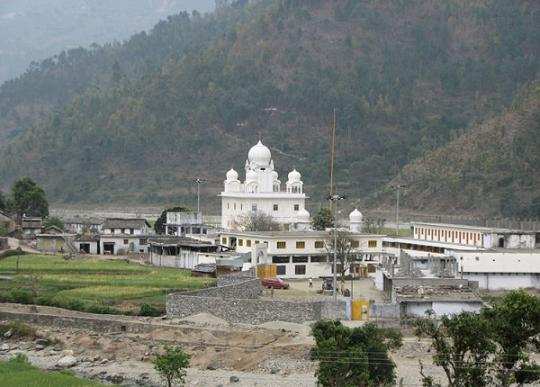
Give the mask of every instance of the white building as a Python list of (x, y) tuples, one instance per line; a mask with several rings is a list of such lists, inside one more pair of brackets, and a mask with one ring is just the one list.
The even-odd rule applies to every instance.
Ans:
[[(323, 231), (301, 231), (249, 232), (226, 231), (221, 234), (220, 239), (221, 244), (234, 249), (239, 253), (252, 253), (252, 265), (263, 263), (271, 263), (276, 264), (278, 276), (284, 278), (314, 278), (332, 275), (332, 264), (329, 260), (329, 251), (328, 244), (332, 233)], [(352, 233), (348, 235), (352, 240), (352, 254), (356, 255), (356, 263), (377, 263), (382, 252), (382, 235)], [(259, 258), (257, 250), (264, 245), (265, 255), (264, 262)]]
[(206, 235), (208, 232), (208, 227), (202, 221), (202, 214), (195, 212), (186, 212), (172, 211), (166, 213), (165, 234), (168, 235), (175, 236), (198, 235)]
[(239, 229), (243, 218), (254, 212), (263, 212), (273, 217), (275, 221), (283, 225), (285, 229), (305, 229), (309, 223), (310, 216), (305, 207), (306, 196), (303, 191), (303, 184), (300, 173), (294, 169), (289, 173), (284, 191), (278, 174), (275, 170), (270, 150), (260, 141), (249, 150), (248, 157), (245, 164), (245, 180), (241, 182), (238, 174), (233, 168), (227, 172), (223, 191), (220, 195), (222, 199), (222, 229)]
[(105, 220), (102, 227), (103, 232), (100, 236), (100, 250), (102, 254), (121, 255), (129, 253), (148, 253), (148, 237), (150, 234), (150, 224), (144, 219), (132, 219), (110, 218)]
[(491, 249), (493, 250), (476, 251), (472, 250), (466, 251), (461, 250), (449, 251), (449, 255), (456, 258), (458, 265), (458, 269), (462, 274), (463, 278), (469, 280), (478, 281), (480, 289), (489, 290), (507, 290), (523, 288), (533, 288), (540, 289), (540, 250), (536, 249)]
[(411, 224), (414, 239), (451, 243), (462, 245), (473, 246), (487, 248), (514, 248), (519, 249), (523, 248), (528, 249), (535, 248), (536, 244), (540, 244), (539, 233), (532, 231), (514, 230), (502, 228), (497, 228), (438, 223), (413, 222)]

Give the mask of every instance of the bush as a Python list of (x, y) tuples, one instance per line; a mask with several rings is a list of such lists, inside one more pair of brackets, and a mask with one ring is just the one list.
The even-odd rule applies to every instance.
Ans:
[(143, 303), (140, 307), (139, 316), (160, 317), (163, 313), (163, 311), (153, 306), (146, 303)]
[(28, 325), (24, 323), (17, 321), (11, 321), (4, 324), (0, 324), (0, 335), (4, 335), (6, 332), (11, 331), (12, 335), (11, 337), (18, 338), (26, 337), (31, 338), (36, 338), (36, 333), (35, 329)]
[(13, 303), (14, 302), (24, 304), (33, 304), (35, 300), (33, 294), (29, 290), (21, 289), (12, 289), (10, 292), (9, 296)]

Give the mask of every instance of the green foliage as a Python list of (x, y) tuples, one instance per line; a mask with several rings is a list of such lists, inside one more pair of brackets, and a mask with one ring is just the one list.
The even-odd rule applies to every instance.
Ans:
[(177, 207), (170, 208), (163, 210), (160, 216), (156, 221), (154, 224), (154, 229), (157, 234), (164, 234), (165, 232), (165, 228), (166, 218), (167, 212), (190, 212), (189, 208), (181, 206), (177, 206)]
[(395, 364), (388, 355), (388, 351), (400, 347), (402, 340), (400, 332), (396, 330), (379, 328), (373, 324), (368, 324), (353, 329), (344, 326), (338, 321), (319, 321), (312, 327), (312, 333), (317, 345), (312, 351), (312, 360), (319, 360), (319, 367), (316, 374), (319, 382), (324, 386), (390, 385), (395, 382)]
[(6, 211), (7, 209), (7, 201), (5, 196), (3, 192), (0, 189), (0, 211)]
[(158, 373), (162, 376), (163, 379), (167, 381), (168, 387), (171, 387), (175, 381), (181, 384), (185, 383), (186, 369), (189, 365), (190, 356), (183, 351), (180, 347), (165, 347), (165, 354), (161, 355), (157, 355), (153, 361), (154, 367)]
[(139, 315), (141, 316), (158, 317), (162, 315), (163, 311), (153, 306), (146, 303), (144, 303), (140, 306)]
[(0, 385), (5, 386), (21, 386), (48, 387), (52, 386), (57, 387), (97, 387), (105, 385), (91, 381), (80, 379), (66, 372), (48, 372), (42, 371), (31, 365), (25, 355), (18, 354), (6, 362), (0, 362)]
[(317, 211), (312, 218), (312, 225), (315, 230), (323, 231), (325, 229), (333, 227), (334, 223), (334, 218), (332, 213), (330, 209), (326, 207), (321, 207)]
[(540, 299), (521, 290), (511, 292), (493, 303), (492, 307), (483, 310), (483, 317), (491, 323), (493, 332), (493, 339), (498, 345), (497, 361), (498, 365), (497, 376), (503, 385), (507, 386), (526, 376), (529, 382), (540, 378), (540, 374), (531, 371), (539, 367), (535, 363), (531, 363), (527, 354), (527, 348), (540, 348), (540, 340), (538, 336), (540, 332)]
[(45, 228), (54, 226), (62, 230), (64, 229), (64, 223), (60, 218), (56, 217), (48, 217), (44, 220), (43, 225), (44, 229)]
[(44, 190), (35, 183), (32, 179), (26, 177), (16, 181), (11, 188), (11, 202), (12, 210), (19, 215), (35, 216), (44, 217), (48, 216), (48, 204)]
[[(433, 362), (443, 368), (450, 386), (481, 386), (492, 385), (497, 378), (500, 385), (509, 386), (514, 383), (531, 382), (540, 379), (539, 366), (529, 359), (528, 351), (534, 348), (539, 349), (540, 319), (540, 299), (521, 290), (511, 292), (477, 314), (465, 312), (451, 317), (443, 316), (439, 322), (429, 317), (415, 321), (416, 333), (419, 337), (425, 336), (430, 337), (434, 351)], [(425, 385), (433, 385), (433, 378), (422, 373)]]

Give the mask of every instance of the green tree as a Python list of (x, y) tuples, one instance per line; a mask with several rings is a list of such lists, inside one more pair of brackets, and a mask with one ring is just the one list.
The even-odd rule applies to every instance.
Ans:
[(321, 207), (315, 214), (312, 219), (312, 225), (315, 230), (321, 231), (334, 226), (334, 218), (330, 209), (326, 207)]
[(7, 202), (5, 196), (1, 190), (0, 193), (0, 211), (5, 211), (7, 208)]
[(189, 208), (181, 206), (176, 206), (178, 207), (174, 207), (163, 210), (159, 218), (158, 218), (154, 224), (154, 229), (157, 234), (164, 234), (165, 232), (165, 227), (167, 212), (189, 212), (190, 210)]
[(540, 299), (523, 291), (523, 290), (511, 292), (499, 300), (493, 303), (492, 307), (483, 309), (482, 314), (484, 318), (490, 322), (493, 332), (493, 339), (498, 345), (496, 360), (497, 367), (496, 375), (503, 386), (508, 386), (513, 383), (531, 382), (540, 379), (540, 373), (533, 371), (538, 369), (538, 365), (530, 361), (526, 349), (531, 347), (540, 348), (540, 340), (538, 336), (540, 332)]
[(27, 177), (25, 177), (15, 182), (11, 190), (11, 203), (12, 209), (20, 218), (24, 213), (28, 216), (36, 216), (45, 217), (49, 215), (48, 204), (44, 190), (35, 183), (34, 181)]
[[(467, 386), (472, 387), (488, 386), (492, 380), (490, 372), (493, 365), (491, 360), (496, 351), (496, 347), (492, 339), (492, 330), (488, 320), (478, 314), (465, 312), (449, 317), (444, 315), (439, 322), (429, 316), (425, 318), (419, 319), (415, 322), (415, 332), (417, 336), (422, 337), (426, 336), (431, 339), (433, 348), (435, 352), (433, 359), (434, 364), (442, 367), (447, 378), (449, 387)], [(424, 383), (429, 386), (430, 376), (424, 376)]]
[(316, 343), (315, 347), (312, 351), (312, 360), (319, 360), (319, 367), (316, 374), (319, 382), (324, 386), (340, 386), (388, 385), (395, 382), (395, 365), (388, 355), (389, 350), (401, 347), (402, 337), (398, 330), (378, 328), (375, 324), (367, 324), (363, 327), (351, 328), (345, 327), (338, 321), (319, 321), (313, 326), (312, 333)]
[(60, 218), (56, 217), (47, 217), (44, 222), (43, 225), (45, 228), (53, 226), (63, 230), (64, 228), (64, 223)]
[(153, 361), (154, 367), (156, 370), (167, 383), (168, 387), (172, 386), (173, 382), (177, 381), (178, 383), (183, 384), (185, 380), (186, 373), (186, 369), (189, 365), (190, 356), (183, 351), (180, 347), (165, 347), (165, 354), (156, 356)]

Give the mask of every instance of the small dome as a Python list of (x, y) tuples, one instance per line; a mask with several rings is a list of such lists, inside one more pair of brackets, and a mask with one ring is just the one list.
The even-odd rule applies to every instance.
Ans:
[(292, 183), (301, 181), (301, 174), (295, 169), (289, 173), (288, 176), (288, 181)]
[(273, 171), (271, 172), (272, 180), (274, 181), (278, 180), (278, 175), (277, 171)]
[(238, 180), (238, 174), (232, 167), (226, 174), (226, 179), (230, 181)]
[(264, 146), (260, 140), (256, 145), (251, 148), (248, 153), (248, 158), (249, 162), (254, 164), (260, 167), (268, 167), (271, 161), (271, 153), (268, 147)]
[(299, 211), (297, 215), (298, 220), (304, 222), (309, 222), (310, 220), (310, 213), (305, 209), (303, 209)]
[(361, 222), (363, 218), (363, 216), (361, 212), (357, 209), (356, 208), (349, 214), (349, 218), (351, 222)]
[(246, 181), (256, 181), (258, 178), (258, 176), (256, 172), (250, 169), (246, 173)]

